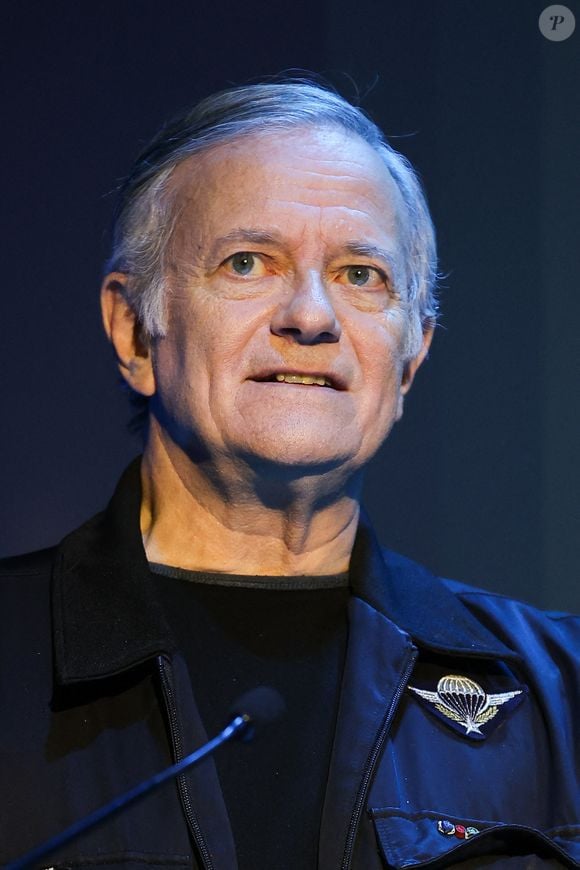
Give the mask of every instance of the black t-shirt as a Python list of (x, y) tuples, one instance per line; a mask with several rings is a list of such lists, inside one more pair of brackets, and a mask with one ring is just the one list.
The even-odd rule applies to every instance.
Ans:
[(348, 575), (288, 577), (261, 577), (193, 572), (160, 565), (151, 565), (164, 611), (189, 668), (193, 690), (209, 738), (223, 729), (231, 704), (245, 692), (263, 684), (278, 689), (287, 707), (285, 715), (251, 742), (235, 746), (234, 751), (220, 750), (214, 756), (238, 854), (239, 870), (315, 870), (317, 863), (319, 830), (336, 719), (347, 638)]

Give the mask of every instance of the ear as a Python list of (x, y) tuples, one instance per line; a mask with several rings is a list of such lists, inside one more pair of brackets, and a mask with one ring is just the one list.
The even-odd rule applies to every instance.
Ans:
[(416, 373), (418, 369), (427, 356), (433, 338), (435, 326), (428, 323), (423, 327), (422, 342), (419, 352), (412, 358), (406, 362), (404, 366), (399, 394), (399, 399), (397, 413), (397, 421), (401, 419), (403, 412), (404, 399), (411, 387)]
[(101, 290), (101, 307), (104, 329), (115, 350), (119, 369), (124, 379), (132, 389), (144, 396), (152, 396), (155, 392), (155, 382), (152, 363), (150, 344), (144, 335), (142, 327), (133, 309), (128, 301), (126, 290), (129, 277), (123, 273), (114, 272), (105, 277)]

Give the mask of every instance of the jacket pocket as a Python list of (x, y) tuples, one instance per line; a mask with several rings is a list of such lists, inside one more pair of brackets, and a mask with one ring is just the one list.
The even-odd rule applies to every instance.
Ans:
[[(374, 808), (371, 812), (380, 852), (388, 868), (452, 868), (458, 866), (462, 868), (477, 867), (501, 868), (506, 867), (533, 870), (550, 867), (580, 868), (580, 825), (572, 825), (544, 830), (529, 826), (476, 819), (461, 819), (430, 811), (407, 813), (397, 808)], [(482, 858), (489, 859), (483, 864)]]

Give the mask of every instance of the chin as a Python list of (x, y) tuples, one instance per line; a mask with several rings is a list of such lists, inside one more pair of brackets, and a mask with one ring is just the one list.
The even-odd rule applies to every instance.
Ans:
[(295, 474), (311, 474), (324, 473), (338, 467), (348, 465), (353, 461), (356, 451), (347, 445), (338, 443), (338, 439), (320, 435), (314, 440), (309, 433), (308, 437), (277, 438), (270, 440), (262, 439), (257, 443), (248, 443), (241, 449), (246, 462), (256, 467), (268, 466), (270, 473), (275, 473), (275, 469)]

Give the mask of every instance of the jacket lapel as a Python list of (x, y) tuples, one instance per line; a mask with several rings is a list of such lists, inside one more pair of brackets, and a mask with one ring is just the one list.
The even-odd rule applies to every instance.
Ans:
[[(174, 760), (179, 760), (208, 740), (191, 688), (190, 678), (181, 659), (157, 598), (142, 543), (139, 526), (140, 504), (140, 464), (137, 460), (125, 472), (106, 511), (66, 538), (59, 548), (53, 578), (53, 625), (55, 660), (56, 691), (72, 705), (81, 690), (104, 691), (103, 680), (132, 669), (143, 663), (157, 670), (165, 707), (167, 730)], [(178, 781), (181, 804), (191, 836), (199, 851), (203, 867), (236, 869), (237, 862), (231, 830), (213, 759), (207, 757), (201, 765), (186, 772)]]
[(359, 598), (352, 597), (349, 606), (349, 637), (338, 716), (322, 819), (319, 849), (319, 867), (324, 868), (339, 868), (348, 865), (348, 857), (352, 851), (361, 813), (364, 809), (368, 783), (376, 760), (373, 755), (380, 749), (381, 737), (394, 713), (405, 677), (410, 671), (416, 653), (409, 637), (383, 615)]
[(422, 565), (380, 546), (365, 512), (361, 509), (361, 516), (351, 559), (350, 572), (354, 594), (362, 598), (411, 636), (420, 648), (445, 655), (509, 659), (519, 662), (519, 656), (487, 630), (449, 589), (442, 580)]
[[(319, 853), (319, 868), (349, 868), (357, 836), (357, 859), (363, 860), (361, 866), (374, 866), (363, 855), (376, 856), (376, 844), (361, 842), (360, 820), (366, 809), (366, 797), (390, 727), (419, 650), (457, 657), (518, 660), (518, 656), (487, 631), (437, 577), (418, 564), (381, 548), (365, 515), (362, 511), (350, 567), (353, 595), (349, 608), (349, 636), (339, 709), (322, 820)], [(371, 835), (371, 826), (365, 829)]]
[(139, 523), (141, 494), (140, 479), (140, 462), (136, 459), (124, 473), (105, 512), (95, 517), (65, 538), (58, 549), (53, 576), (52, 602), (56, 687), (65, 687), (119, 673), (163, 653), (173, 653), (175, 645), (156, 596), (141, 538)]

